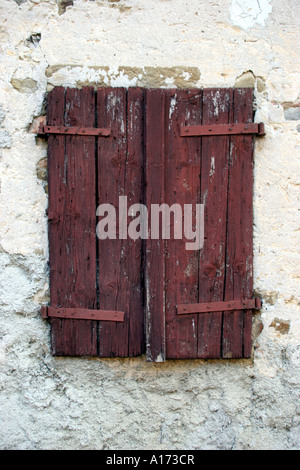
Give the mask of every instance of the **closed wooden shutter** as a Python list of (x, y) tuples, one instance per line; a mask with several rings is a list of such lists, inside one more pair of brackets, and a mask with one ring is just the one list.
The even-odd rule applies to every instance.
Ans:
[[(253, 300), (253, 127), (253, 91), (249, 89), (209, 89), (199, 90), (99, 88), (66, 89), (58, 87), (48, 94), (47, 128), (48, 132), (49, 218), (50, 311), (52, 353), (56, 355), (114, 357), (136, 356), (146, 352), (147, 361), (163, 361), (167, 359), (207, 358), (246, 358), (251, 356), (251, 321), (253, 308), (260, 306)], [(195, 219), (195, 208), (202, 203), (204, 210), (204, 243), (200, 249), (186, 250), (187, 237), (173, 238), (176, 220), (170, 216), (171, 239), (152, 237), (151, 228), (152, 204), (161, 205), (192, 205)], [(96, 209), (101, 203), (119, 207), (119, 198), (125, 196), (128, 208), (134, 204), (145, 204), (149, 213), (148, 238), (132, 240), (127, 234), (120, 237), (120, 225), (115, 239), (99, 239), (96, 235), (97, 218)], [(126, 221), (127, 228), (131, 219), (129, 214)]]
[(141, 241), (123, 240), (99, 240), (96, 236), (96, 208), (104, 202), (118, 207), (118, 196), (126, 194), (131, 203), (141, 201), (141, 182), (143, 153), (141, 149), (142, 143), (141, 129), (143, 117), (143, 93), (137, 89), (128, 91), (124, 89), (101, 89), (96, 92), (90, 86), (80, 90), (57, 87), (49, 94), (47, 122), (48, 126), (63, 126), (67, 128), (76, 126), (92, 128), (109, 127), (112, 131), (110, 137), (101, 137), (74, 135), (49, 135), (48, 145), (49, 201), (48, 217), (49, 225), (50, 301), (53, 308), (59, 307), (108, 311), (121, 311), (126, 314), (123, 322), (74, 319), (50, 318), (52, 351), (54, 355), (82, 355), (106, 357), (140, 355), (144, 350), (141, 262)]
[(253, 93), (251, 89), (205, 89), (201, 90), (147, 90), (146, 95), (146, 119), (147, 137), (145, 149), (146, 183), (146, 200), (161, 204), (204, 204), (204, 247), (199, 251), (186, 251), (185, 246), (186, 240), (147, 240), (146, 258), (147, 358), (151, 361), (162, 361), (166, 359), (205, 358), (248, 358), (251, 354), (251, 310), (214, 311), (207, 313), (197, 313), (197, 307), (193, 308), (194, 313), (178, 316), (178, 306), (186, 304), (210, 303), (252, 298), (253, 292), (252, 267), (253, 263), (252, 244), (253, 211), (252, 207), (253, 193), (253, 135), (223, 135), (182, 137), (181, 126), (203, 126), (232, 123), (253, 123)]

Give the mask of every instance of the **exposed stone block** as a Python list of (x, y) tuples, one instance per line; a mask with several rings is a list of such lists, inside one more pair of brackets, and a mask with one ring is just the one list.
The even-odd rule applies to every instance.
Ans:
[(45, 181), (47, 181), (47, 157), (44, 157), (38, 162), (37, 167), (37, 171), (36, 169), (38, 179)]
[(257, 90), (260, 94), (261, 93), (266, 90), (266, 83), (264, 79), (262, 78), (264, 77), (257, 77), (256, 81), (257, 83)]
[(13, 78), (12, 77), (11, 82), (12, 86), (18, 91), (22, 93), (32, 93), (36, 91), (37, 89), (37, 81), (30, 78), (21, 79)]
[(235, 88), (254, 88), (255, 84), (255, 77), (253, 73), (254, 72), (249, 71), (244, 73), (238, 77), (237, 78), (235, 82)]
[(58, 9), (59, 15), (65, 13), (66, 9), (68, 6), (72, 6), (74, 5), (74, 1), (72, 0), (57, 0), (58, 5)]
[(276, 318), (275, 318), (271, 324), (269, 325), (282, 335), (287, 335), (290, 329), (290, 323), (291, 322)]

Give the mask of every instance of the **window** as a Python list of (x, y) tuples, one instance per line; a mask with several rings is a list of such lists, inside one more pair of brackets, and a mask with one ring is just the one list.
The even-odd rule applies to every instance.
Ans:
[[(121, 88), (99, 88), (65, 89), (57, 86), (48, 95), (47, 125), (42, 129), (48, 136), (50, 307), (43, 307), (43, 316), (50, 320), (53, 355), (115, 357), (137, 356), (145, 352), (148, 361), (194, 358), (242, 358), (251, 356), (251, 324), (252, 310), (261, 304), (253, 298), (253, 250), (252, 241), (253, 217), (253, 133), (263, 134), (263, 126), (253, 123), (253, 89), (211, 89), (197, 90)], [(153, 234), (154, 207), (159, 209), (159, 217), (171, 237)], [(202, 211), (201, 227), (204, 238), (200, 247), (192, 243), (193, 237), (197, 238), (199, 207)], [(187, 231), (188, 213), (183, 211), (186, 206), (191, 207), (192, 223)], [(169, 209), (167, 222), (161, 213), (162, 203)], [(147, 214), (146, 228), (141, 222), (142, 207)], [(116, 208), (116, 217), (108, 218), (109, 207)], [(108, 232), (99, 236), (99, 222)], [(109, 236), (109, 221), (117, 225)], [(139, 236), (130, 236), (130, 225), (134, 234)], [(181, 218), (175, 216), (176, 207)]]

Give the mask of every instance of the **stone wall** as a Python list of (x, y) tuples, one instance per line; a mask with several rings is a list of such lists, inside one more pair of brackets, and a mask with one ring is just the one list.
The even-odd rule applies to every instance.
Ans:
[[(300, 179), (300, 91), (299, 50), (300, 4), (297, 0), (58, 0), (0, 0), (0, 35), (1, 53), (0, 76), (0, 292), (1, 311), (0, 332), (0, 449), (300, 449), (299, 421), (300, 309), (300, 243), (299, 183)], [(40, 318), (39, 306), (48, 301), (47, 192), (47, 147), (44, 141), (36, 138), (32, 128), (35, 119), (45, 113), (45, 94), (56, 85), (79, 87), (87, 84), (103, 86), (206, 87), (254, 86), (256, 101), (256, 121), (265, 123), (267, 136), (256, 141), (255, 157), (254, 238), (254, 292), (263, 299), (263, 310), (253, 318), (253, 359), (241, 361), (171, 361), (161, 364), (146, 363), (145, 358), (104, 360), (96, 359), (52, 358), (49, 347), (49, 325)]]

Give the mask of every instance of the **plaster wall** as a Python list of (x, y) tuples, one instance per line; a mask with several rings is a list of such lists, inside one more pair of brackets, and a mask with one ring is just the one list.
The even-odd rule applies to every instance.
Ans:
[[(300, 5), (298, 0), (118, 0), (0, 0), (0, 185), (0, 449), (274, 449), (299, 449), (300, 289), (300, 212), (299, 195), (300, 173), (300, 36)], [(48, 279), (46, 143), (36, 137), (32, 129), (35, 118), (44, 113), (45, 93), (57, 85), (77, 87), (88, 84), (104, 86), (207, 87), (254, 86), (256, 102), (256, 121), (265, 123), (267, 137), (256, 140), (255, 157), (254, 219), (254, 284), (256, 294), (263, 299), (263, 310), (253, 318), (253, 359), (241, 361), (170, 361), (160, 364), (145, 363), (145, 358), (104, 360), (96, 359), (52, 358), (49, 346), (49, 325), (40, 318), (39, 306), (48, 301), (49, 291)]]

